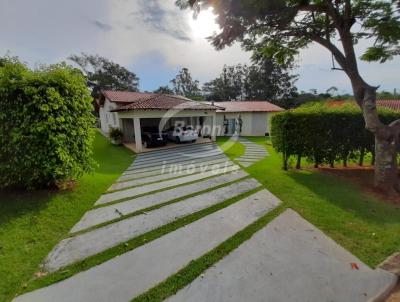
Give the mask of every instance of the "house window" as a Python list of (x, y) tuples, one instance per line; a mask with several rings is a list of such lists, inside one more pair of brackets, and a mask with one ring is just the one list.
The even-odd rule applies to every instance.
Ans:
[(116, 113), (112, 113), (113, 124), (116, 125)]

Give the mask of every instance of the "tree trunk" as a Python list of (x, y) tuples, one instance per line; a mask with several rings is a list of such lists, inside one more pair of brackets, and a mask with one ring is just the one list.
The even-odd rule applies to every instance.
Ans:
[(363, 166), (364, 158), (365, 154), (365, 150), (363, 147), (360, 153), (359, 161), (358, 165), (361, 166)]
[(301, 154), (299, 154), (298, 156), (297, 154), (297, 158), (296, 169), (300, 169), (301, 167)]
[(392, 135), (390, 135), (392, 129), (388, 129), (389, 134), (386, 138), (376, 134), (375, 139), (375, 175), (374, 179), (375, 185), (379, 189), (389, 193), (397, 192), (398, 193), (400, 192), (399, 188), (399, 181), (397, 164), (397, 139)]
[(283, 170), (286, 170), (284, 171), (288, 170), (288, 157), (286, 153), (287, 152), (283, 152)]
[[(375, 167), (374, 180), (375, 187), (390, 194), (396, 194), (400, 193), (400, 184), (398, 175), (397, 154), (400, 130), (400, 119), (388, 125), (384, 125), (379, 119), (376, 107), (376, 89), (365, 84), (362, 86), (363, 96), (361, 102), (361, 106), (363, 113), (366, 128), (374, 134), (375, 138), (374, 167)], [(355, 93), (357, 103), (360, 99), (357, 100), (357, 94)]]

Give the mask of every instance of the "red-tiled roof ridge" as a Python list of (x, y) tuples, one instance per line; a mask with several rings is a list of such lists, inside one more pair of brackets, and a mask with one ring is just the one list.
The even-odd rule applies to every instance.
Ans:
[(137, 110), (168, 110), (172, 109), (179, 110), (213, 110), (222, 109), (219, 107), (195, 101), (180, 95), (159, 94), (151, 93), (130, 92), (120, 91), (111, 91), (101, 91), (104, 97), (115, 103), (119, 104), (119, 107), (111, 111), (114, 112), (118, 111)]

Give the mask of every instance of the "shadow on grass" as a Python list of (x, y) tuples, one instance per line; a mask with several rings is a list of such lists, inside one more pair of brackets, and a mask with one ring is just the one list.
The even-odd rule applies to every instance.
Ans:
[(317, 195), (322, 199), (361, 219), (376, 224), (400, 224), (400, 208), (393, 205), (387, 204), (363, 192), (348, 181), (343, 180), (331, 175), (326, 175), (320, 172), (315, 172), (307, 174), (294, 171), (291, 171), (286, 174), (297, 183), (305, 187)]
[(60, 190), (52, 188), (26, 191), (22, 189), (18, 190), (8, 190), (0, 191), (0, 225), (29, 213), (33, 215), (40, 212), (48, 207), (48, 203), (52, 201), (56, 198), (67, 202), (71, 201), (75, 198), (80, 197), (80, 194), (95, 188), (97, 183), (100, 187), (105, 180), (109, 181), (116, 177), (126, 168), (128, 163), (134, 160), (134, 154), (122, 146), (116, 146), (112, 145), (98, 133), (94, 142), (94, 158), (96, 162), (93, 172), (86, 174), (79, 179), (74, 187), (70, 189)]

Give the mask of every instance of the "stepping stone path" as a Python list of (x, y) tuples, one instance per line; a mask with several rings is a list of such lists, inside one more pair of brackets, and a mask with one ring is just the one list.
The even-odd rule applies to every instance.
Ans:
[[(57, 283), (17, 297), (12, 301), (19, 302), (71, 302), (76, 301), (99, 302), (128, 302), (155, 286), (216, 247), (278, 206), (281, 202), (238, 166), (228, 159), (215, 143), (197, 145), (182, 145), (175, 149), (160, 150), (138, 155), (134, 162), (70, 231), (70, 237), (63, 240), (52, 250), (43, 263), (43, 269), (52, 272), (123, 243), (187, 216), (223, 203), (224, 207), (161, 237)], [(291, 210), (287, 210), (280, 215), (203, 274), (168, 300), (175, 301), (366, 301), (385, 292), (394, 284), (395, 276), (386, 272), (369, 268)], [(243, 166), (248, 166), (265, 157), (267, 153), (263, 147), (239, 137), (247, 152), (236, 161)], [(359, 270), (351, 270), (350, 263), (357, 263)]]
[(241, 156), (236, 158), (235, 159), (238, 163), (244, 167), (248, 167), (257, 162), (268, 156), (268, 152), (267, 151), (264, 147), (260, 145), (250, 141), (242, 137), (239, 137), (235, 138), (231, 138), (233, 139), (237, 139), (237, 141), (244, 145), (245, 149), (245, 153)]

